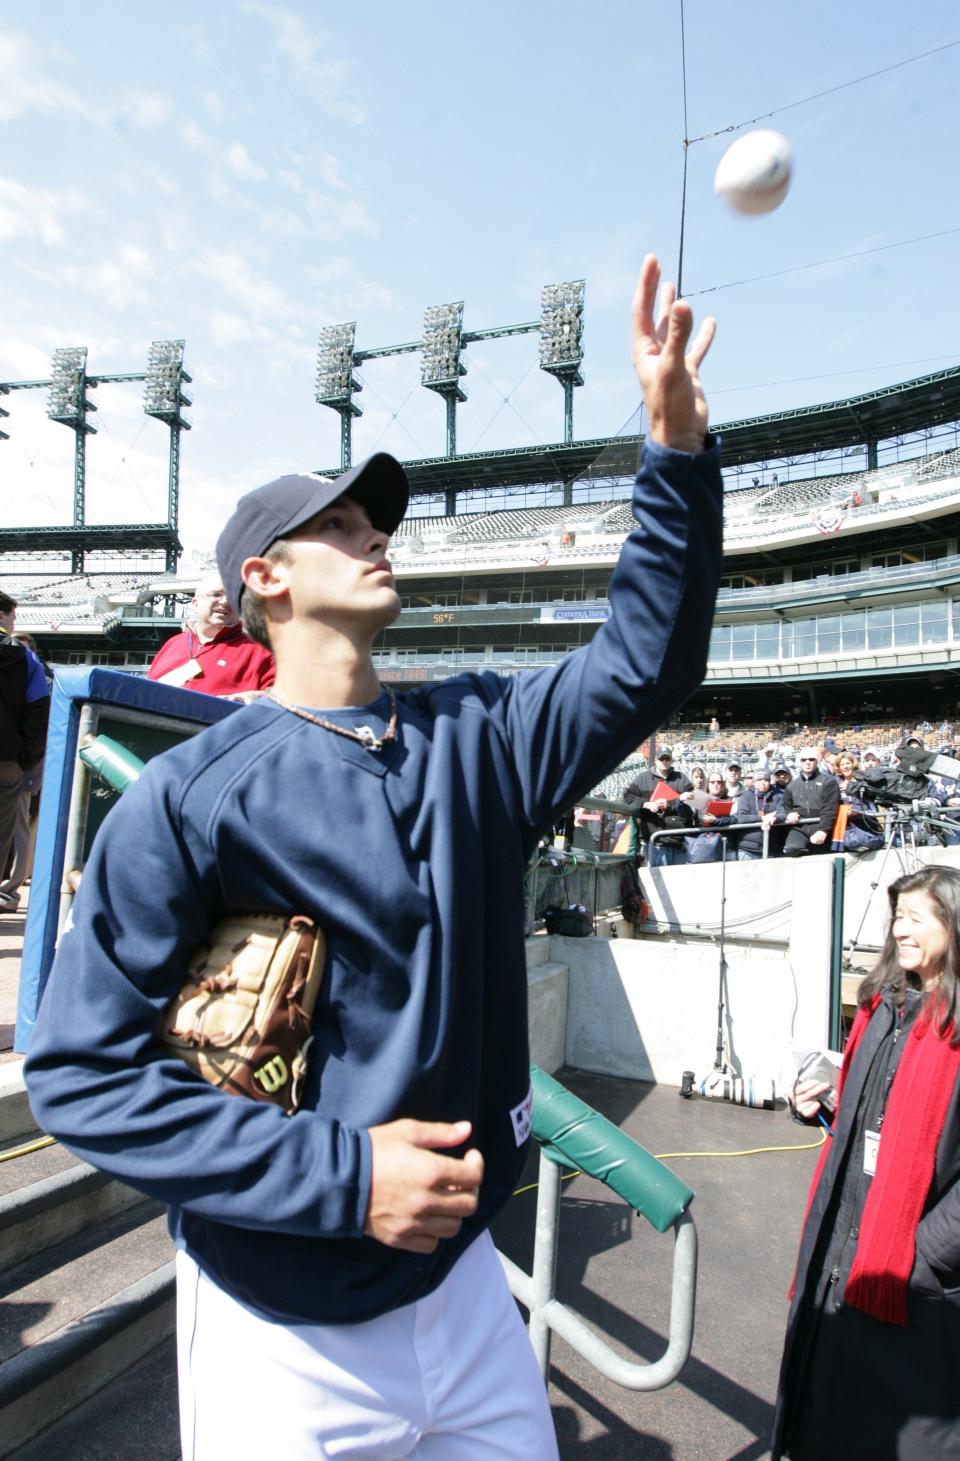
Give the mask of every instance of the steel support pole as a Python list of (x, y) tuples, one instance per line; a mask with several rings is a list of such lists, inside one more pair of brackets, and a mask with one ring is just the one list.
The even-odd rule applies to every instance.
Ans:
[[(181, 427), (178, 421), (171, 421), (170, 426), (169, 459), (168, 470), (168, 498), (167, 519), (168, 525), (176, 536), (178, 527), (179, 500), (180, 448)], [(165, 559), (165, 568), (168, 573), (176, 572), (177, 555), (174, 543), (168, 542)]]
[(451, 458), (456, 457), (456, 425), (457, 395), (453, 392), (445, 393), (446, 413), (446, 457)]
[[(73, 505), (73, 527), (83, 527), (85, 522), (85, 449), (86, 433), (83, 419), (75, 430), (74, 500)], [(85, 559), (83, 547), (75, 547), (71, 552), (71, 573), (79, 573), (83, 571)]]
[(350, 409), (339, 411), (341, 426), (341, 468), (345, 470), (352, 465), (352, 413)]
[(545, 1383), (548, 1379), (551, 1341), (551, 1331), (546, 1315), (547, 1306), (554, 1298), (557, 1261), (561, 1192), (561, 1170), (557, 1164), (541, 1152), (535, 1228), (535, 1243), (530, 1306), (529, 1335), (539, 1369)]
[(573, 396), (575, 384), (575, 378), (571, 375), (563, 377), (564, 401), (564, 443), (570, 445), (573, 441)]

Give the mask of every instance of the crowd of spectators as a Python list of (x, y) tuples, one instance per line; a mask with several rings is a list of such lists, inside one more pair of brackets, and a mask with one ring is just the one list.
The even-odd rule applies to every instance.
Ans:
[[(887, 821), (886, 774), (892, 774), (915, 753), (930, 751), (954, 759), (954, 723), (925, 721), (914, 727), (883, 727), (888, 732), (867, 744), (862, 726), (832, 727), (815, 741), (805, 725), (795, 738), (755, 730), (740, 732), (733, 741), (715, 728), (696, 741), (660, 746), (652, 769), (644, 771), (624, 790), (623, 801), (634, 810), (635, 823), (646, 861), (653, 866), (786, 856), (794, 857), (836, 852), (863, 853), (883, 846), (887, 829), (893, 839), (960, 845), (960, 782), (949, 775), (920, 774), (913, 787), (913, 814), (903, 813), (896, 828)], [(899, 731), (896, 741), (888, 737), (891, 728)]]

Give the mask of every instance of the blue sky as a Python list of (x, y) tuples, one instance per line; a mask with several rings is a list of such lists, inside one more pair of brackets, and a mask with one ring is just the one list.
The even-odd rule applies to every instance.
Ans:
[[(54, 347), (87, 344), (90, 371), (141, 370), (151, 338), (184, 337), (195, 405), (183, 450), (181, 533), (190, 553), (207, 551), (237, 495), (285, 470), (331, 466), (339, 460), (339, 419), (312, 401), (316, 335), (321, 325), (356, 319), (358, 348), (418, 339), (426, 306), (463, 298), (467, 329), (535, 319), (543, 283), (586, 278), (585, 387), (576, 393), (576, 436), (613, 435), (629, 421), (639, 399), (628, 361), (628, 306), (641, 256), (651, 247), (676, 272), (683, 133), (678, 3), (599, 0), (588, 10), (555, 0), (462, 7), (369, 0), (362, 8), (264, 0), (208, 0), (208, 4), (50, 1), (0, 11), (0, 380), (45, 377)], [(721, 329), (703, 375), (715, 422), (848, 395), (957, 363), (960, 346), (956, 270), (960, 233), (698, 297), (697, 290), (960, 226), (955, 183), (959, 46), (773, 117), (795, 148), (796, 182), (778, 213), (744, 221), (713, 198), (712, 176), (729, 136), (690, 148), (684, 283), (695, 309), (715, 312)], [(911, 7), (817, 0), (790, 6), (686, 0), (689, 135), (737, 123), (960, 38), (956, 5), (934, 0)], [(558, 440), (562, 433), (562, 391), (536, 368), (536, 337), (470, 346), (458, 445), (464, 450)], [(157, 520), (165, 513), (166, 431), (140, 413), (140, 387), (100, 388), (97, 436), (88, 447), (88, 520)], [(8, 396), (10, 442), (0, 442), (0, 503), (10, 524), (70, 520), (72, 433), (45, 420), (43, 392)], [(443, 452), (443, 402), (418, 386), (418, 358), (368, 363), (354, 459), (379, 446), (407, 458)]]

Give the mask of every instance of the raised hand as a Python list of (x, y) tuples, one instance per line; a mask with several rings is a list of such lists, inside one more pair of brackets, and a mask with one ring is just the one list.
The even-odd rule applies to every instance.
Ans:
[(662, 445), (694, 453), (702, 451), (708, 423), (708, 409), (699, 378), (699, 369), (716, 333), (716, 320), (706, 317), (688, 350), (693, 323), (692, 311), (686, 301), (676, 301), (674, 286), (668, 282), (663, 284), (659, 319), (654, 323), (654, 308), (660, 277), (659, 263), (654, 255), (645, 256), (632, 306), (632, 357), (647, 407), (650, 437)]
[(459, 1158), (444, 1156), (435, 1149), (459, 1147), (471, 1134), (470, 1122), (444, 1123), (402, 1119), (369, 1129), (372, 1149), (372, 1174), (364, 1232), (388, 1246), (420, 1253), (434, 1252), (441, 1238), (454, 1237), (460, 1229), (463, 1218), (476, 1212), (484, 1167), (480, 1151), (472, 1148)]

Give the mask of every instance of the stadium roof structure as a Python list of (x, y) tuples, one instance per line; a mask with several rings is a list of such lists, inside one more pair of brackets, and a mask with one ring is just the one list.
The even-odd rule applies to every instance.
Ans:
[(80, 547), (86, 552), (128, 550), (153, 550), (164, 553), (171, 548), (179, 555), (182, 551), (176, 528), (167, 523), (147, 524), (20, 527), (0, 527), (0, 553), (34, 554), (49, 553), (69, 553)]
[[(960, 421), (960, 366), (842, 400), (711, 426), (723, 439), (723, 458), (725, 467), (770, 461), (888, 440), (941, 424)], [(413, 496), (633, 476), (643, 437), (631, 435), (404, 461)], [(344, 468), (327, 468), (322, 474), (335, 479)]]

